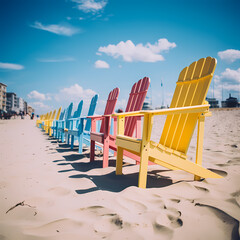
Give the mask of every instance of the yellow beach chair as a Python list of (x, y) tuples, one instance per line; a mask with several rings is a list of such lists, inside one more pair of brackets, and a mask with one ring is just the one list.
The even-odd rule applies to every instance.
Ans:
[(42, 128), (45, 132), (46, 131), (47, 123), (50, 118), (51, 118), (52, 112), (52, 111), (49, 113), (47, 113), (46, 117), (43, 122), (42, 124)]
[(48, 119), (45, 123), (44, 126), (45, 124), (45, 133), (49, 134), (50, 123), (54, 120), (56, 114), (56, 110), (55, 110), (52, 112), (51, 113)]
[(44, 122), (47, 118), (48, 117), (48, 113), (47, 113), (43, 115), (42, 114), (42, 119), (41, 120), (39, 119), (37, 123), (39, 128), (42, 128), (43, 129)]
[(40, 115), (40, 118), (36, 120), (36, 126), (39, 127), (40, 125), (40, 124), (44, 118), (44, 115)]
[[(181, 72), (178, 80), (171, 104), (169, 109), (133, 112), (114, 114), (118, 119), (118, 131), (116, 140), (117, 150), (117, 159), (116, 174), (121, 176), (122, 172), (123, 150), (125, 149), (141, 157), (140, 165), (138, 186), (142, 188), (146, 188), (147, 178), (147, 174), (148, 160), (165, 167), (174, 170), (180, 169), (193, 174), (195, 180), (200, 180), (200, 178), (221, 178), (221, 176), (209, 170), (202, 167), (202, 153), (203, 147), (204, 125), (205, 117), (210, 115), (208, 102), (204, 101), (206, 97), (217, 62), (215, 58), (207, 57), (194, 62), (188, 67), (184, 68)], [(144, 115), (142, 139), (138, 139), (130, 137), (124, 136), (124, 118), (130, 116), (139, 116)], [(161, 138), (158, 144), (150, 140), (154, 115), (167, 115)], [(196, 158), (196, 163), (189, 161), (186, 155), (195, 128), (197, 121), (198, 123)]]
[(54, 118), (56, 111), (57, 110), (55, 110), (53, 115), (51, 119), (48, 121), (47, 132), (49, 135), (50, 136), (52, 136), (52, 129), (54, 120), (60, 120), (59, 119), (61, 111), (62, 108), (60, 107), (58, 110), (57, 114), (55, 119)]

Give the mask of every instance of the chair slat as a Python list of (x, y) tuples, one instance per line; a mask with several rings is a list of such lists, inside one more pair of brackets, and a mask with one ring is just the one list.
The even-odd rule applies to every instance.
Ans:
[[(128, 104), (131, 100), (131, 103), (127, 105), (127, 107), (125, 112), (132, 111), (136, 111), (141, 110), (150, 84), (150, 79), (147, 77), (143, 77), (145, 78), (141, 79), (136, 83), (134, 85), (130, 94)], [(129, 117), (125, 119), (125, 133), (123, 133), (127, 136), (132, 136), (135, 129), (136, 123), (137, 121), (137, 117)]]
[[(104, 115), (111, 114), (113, 113), (115, 108), (116, 104), (119, 94), (120, 89), (118, 88), (116, 88), (112, 90), (109, 94), (105, 109), (104, 114)], [(102, 121), (100, 129), (100, 132), (103, 133), (104, 127), (104, 122)]]

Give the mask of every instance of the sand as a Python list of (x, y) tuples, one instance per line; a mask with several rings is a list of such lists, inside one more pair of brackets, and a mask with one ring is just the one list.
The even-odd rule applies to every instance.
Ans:
[[(198, 182), (193, 180), (193, 175), (180, 171), (171, 171), (159, 166), (153, 165), (148, 167), (148, 182), (147, 189), (137, 189), (138, 173), (138, 166), (126, 160), (123, 170), (124, 176), (115, 176), (115, 156), (110, 157), (110, 167), (101, 169), (101, 154), (97, 155), (95, 163), (89, 163), (89, 150), (85, 149), (82, 155), (78, 154), (76, 147), (71, 151), (68, 145), (58, 142), (44, 133), (35, 126), (35, 121), (24, 119), (0, 120), (0, 240), (26, 240), (109, 239), (216, 239), (220, 240), (233, 239), (239, 239), (240, 198), (240, 109), (213, 111), (213, 116), (206, 119), (203, 158), (203, 166), (213, 170), (225, 178), (219, 179), (207, 179)], [(152, 139), (158, 141), (164, 119), (157, 116), (154, 120)], [(190, 159), (195, 160), (196, 134), (195, 132), (188, 153)]]

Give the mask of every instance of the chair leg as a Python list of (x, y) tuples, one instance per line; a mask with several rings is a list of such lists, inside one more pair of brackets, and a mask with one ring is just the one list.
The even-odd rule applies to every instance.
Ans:
[(79, 141), (78, 139), (79, 143), (79, 153), (82, 153), (83, 143), (83, 135), (82, 133), (79, 137)]
[[(201, 115), (198, 120), (198, 128), (197, 141), (196, 158), (196, 164), (200, 165), (201, 167), (202, 165), (202, 159), (203, 145), (204, 129), (205, 116), (203, 115)], [(201, 179), (201, 177), (196, 175), (194, 175), (194, 180), (196, 181), (200, 181)]]
[(103, 146), (103, 168), (108, 167), (109, 163), (109, 143), (107, 142), (105, 142)]
[(71, 135), (71, 149), (73, 149), (74, 145), (74, 135)]
[(149, 143), (151, 135), (152, 128), (153, 122), (153, 116), (147, 116), (143, 118), (145, 119), (144, 120), (143, 133), (141, 145), (140, 165), (139, 174), (138, 187), (142, 188), (146, 188), (147, 180), (147, 172), (149, 153)]
[(95, 158), (95, 141), (91, 140), (90, 149), (90, 162), (93, 162)]
[(147, 175), (148, 159), (148, 154), (142, 152), (141, 157), (139, 173), (138, 186), (140, 188), (146, 188), (147, 180)]
[(64, 135), (66, 134), (62, 133), (61, 134), (61, 142), (64, 142)]
[(123, 159), (123, 148), (119, 147), (117, 147), (117, 153), (116, 168), (116, 175), (122, 175), (122, 171)]

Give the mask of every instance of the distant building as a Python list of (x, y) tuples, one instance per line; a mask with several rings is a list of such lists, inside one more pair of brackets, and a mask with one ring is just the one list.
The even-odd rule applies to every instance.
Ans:
[(231, 94), (229, 94), (229, 98), (226, 99), (226, 101), (222, 101), (222, 107), (227, 107), (231, 108), (234, 107), (238, 107), (238, 99), (234, 97), (231, 97)]
[(27, 114), (28, 112), (28, 105), (26, 101), (24, 101), (24, 113)]
[(153, 109), (151, 103), (152, 102), (147, 101), (147, 98), (143, 104), (142, 110), (152, 110)]
[(221, 106), (222, 108), (226, 108), (227, 106), (227, 105), (226, 101), (221, 101)]
[(15, 93), (11, 92), (7, 92), (7, 99), (6, 110), (9, 111), (14, 111), (16, 112), (18, 110), (17, 105), (17, 95)]
[(19, 113), (24, 111), (24, 99), (20, 97), (18, 97), (17, 100), (17, 112), (19, 112)]
[(218, 102), (220, 101), (216, 100), (216, 98), (206, 98), (206, 102), (207, 100), (210, 105), (210, 108), (219, 108), (219, 103)]
[(7, 85), (6, 85), (2, 83), (0, 83), (0, 110), (2, 110), (6, 111), (6, 107), (7, 103), (6, 93)]
[(151, 110), (153, 109), (152, 104), (152, 98), (151, 94), (152, 96), (151, 91), (151, 86), (150, 84), (149, 89), (145, 98), (145, 100), (143, 104), (142, 110)]

